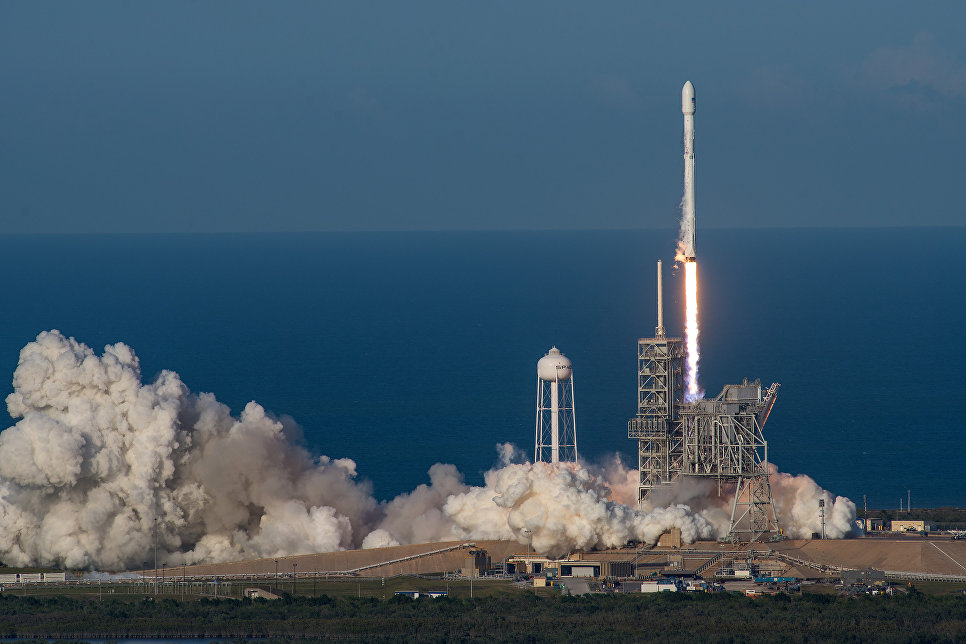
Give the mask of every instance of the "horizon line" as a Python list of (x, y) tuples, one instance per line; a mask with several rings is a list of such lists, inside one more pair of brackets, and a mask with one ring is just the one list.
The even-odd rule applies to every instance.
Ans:
[[(403, 229), (307, 229), (273, 230), (162, 230), (140, 231), (0, 231), (0, 236), (66, 236), (125, 235), (134, 236), (189, 235), (274, 235), (297, 234), (414, 234), (437, 233), (564, 233), (587, 232), (632, 232), (677, 231), (678, 225), (665, 227), (563, 228), (429, 228)], [(752, 226), (704, 226), (703, 231), (739, 231), (760, 230), (764, 231), (823, 230), (884, 230), (907, 229), (955, 229), (966, 228), (966, 223), (960, 224), (905, 224), (883, 225), (852, 225)]]

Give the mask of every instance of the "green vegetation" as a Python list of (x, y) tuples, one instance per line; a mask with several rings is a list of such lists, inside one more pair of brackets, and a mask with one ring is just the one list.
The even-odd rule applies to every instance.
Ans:
[[(393, 596), (385, 601), (374, 597), (286, 596), (279, 600), (200, 599), (183, 602), (172, 598), (114, 594), (97, 601), (80, 597), (0, 595), (0, 638), (228, 637), (291, 640), (329, 638), (363, 641), (549, 641), (776, 642), (906, 642), (910, 641), (953, 642), (966, 640), (966, 599), (963, 595), (929, 596), (914, 590), (900, 596), (848, 598), (809, 592), (793, 597), (782, 595), (752, 599), (732, 594), (613, 594), (572, 597), (551, 593), (540, 595), (506, 586), (491, 586), (486, 596), (412, 600)], [(413, 589), (424, 580), (405, 579), (402, 585)]]
[(99, 583), (95, 581), (73, 585), (48, 586), (40, 584), (8, 585), (4, 591), (5, 595), (26, 596), (62, 596), (98, 599), (139, 600), (146, 595), (157, 599), (196, 600), (202, 598), (243, 598), (245, 588), (259, 588), (275, 593), (314, 597), (325, 595), (333, 598), (344, 597), (390, 599), (399, 590), (446, 591), (453, 597), (464, 598), (535, 592), (539, 595), (549, 595), (558, 592), (550, 588), (525, 589), (501, 579), (476, 579), (472, 584), (466, 579), (450, 579), (405, 576), (382, 579), (378, 578), (300, 578), (294, 590), (291, 579), (262, 578), (256, 581), (236, 581), (218, 583), (217, 588), (210, 582), (190, 582), (172, 581), (156, 586), (152, 583)]

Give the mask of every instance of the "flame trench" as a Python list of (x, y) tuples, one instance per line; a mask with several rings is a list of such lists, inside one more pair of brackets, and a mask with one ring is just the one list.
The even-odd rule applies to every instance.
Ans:
[(699, 357), (698, 334), (697, 275), (697, 266), (694, 260), (684, 262), (686, 287), (686, 311), (685, 330), (687, 365), (685, 401), (691, 402), (700, 398), (702, 394), (698, 384), (698, 367)]

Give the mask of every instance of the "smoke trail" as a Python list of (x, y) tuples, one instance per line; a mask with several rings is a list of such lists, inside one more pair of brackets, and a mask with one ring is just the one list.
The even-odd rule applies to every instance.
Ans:
[[(602, 466), (520, 462), (520, 452), (508, 444), (499, 446), (500, 463), (485, 475), (484, 486), (468, 486), (453, 465), (437, 464), (430, 468), (430, 482), (380, 505), (372, 496), (369, 483), (358, 480), (354, 461), (310, 455), (298, 445), (299, 429), (290, 418), (275, 419), (252, 401), (237, 418), (210, 394), (191, 394), (175, 373), (164, 370), (153, 383), (143, 384), (135, 352), (122, 343), (107, 346), (101, 356), (72, 338), (50, 330), (23, 348), (6, 405), (17, 423), (0, 433), (0, 559), (9, 566), (50, 565), (114, 570), (153, 566), (156, 533), (160, 564), (213, 562), (451, 539), (513, 539), (549, 554), (622, 545), (631, 539), (653, 543), (669, 527), (680, 527), (684, 541), (722, 536), (721, 502), (705, 489), (682, 482), (662, 504), (643, 511), (621, 503), (636, 504), (636, 472), (615, 459)], [(801, 523), (801, 532), (812, 531), (815, 494), (825, 494), (809, 478), (780, 476), (776, 487), (792, 499), (782, 506)], [(829, 496), (828, 533), (840, 534), (855, 504)]]

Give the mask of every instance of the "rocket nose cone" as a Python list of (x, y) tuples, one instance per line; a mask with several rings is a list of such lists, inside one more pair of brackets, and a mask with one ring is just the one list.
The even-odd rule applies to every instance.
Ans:
[(687, 81), (682, 90), (682, 112), (685, 114), (694, 114), (696, 106), (694, 88), (691, 82)]

